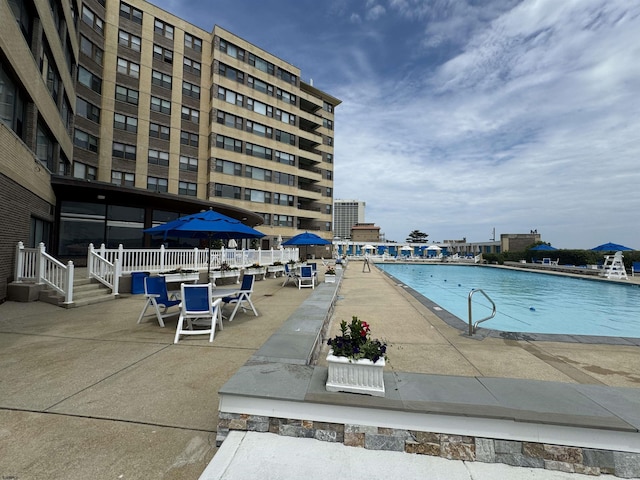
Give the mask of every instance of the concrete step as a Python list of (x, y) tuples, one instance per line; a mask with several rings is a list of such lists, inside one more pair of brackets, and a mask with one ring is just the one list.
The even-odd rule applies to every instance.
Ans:
[(99, 282), (85, 278), (74, 280), (73, 300), (71, 304), (65, 304), (63, 296), (52, 289), (45, 289), (40, 292), (38, 300), (66, 308), (72, 308), (114, 300), (116, 297), (109, 288)]

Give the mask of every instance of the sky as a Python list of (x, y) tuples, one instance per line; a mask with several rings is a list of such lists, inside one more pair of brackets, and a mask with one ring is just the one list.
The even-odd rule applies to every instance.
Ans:
[(640, 250), (640, 2), (623, 0), (159, 0), (151, 2), (208, 31), (220, 26), (301, 69), (301, 79), (343, 101), (335, 110), (334, 198), (366, 201), (365, 221), (378, 225), (387, 240), (402, 242), (415, 229), (428, 234), (430, 243), (465, 238), (471, 242), (488, 241), (505, 233), (527, 233), (536, 229), (544, 241), (560, 248), (590, 248), (610, 241)]

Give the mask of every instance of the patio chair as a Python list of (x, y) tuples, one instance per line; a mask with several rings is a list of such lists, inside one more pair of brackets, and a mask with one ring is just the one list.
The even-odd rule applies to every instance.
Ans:
[[(210, 343), (214, 339), (216, 324), (222, 330), (221, 299), (212, 300), (212, 286), (210, 283), (205, 285), (199, 284), (183, 284), (181, 286), (181, 292), (182, 298), (180, 315), (174, 339), (174, 343), (178, 343), (179, 339), (181, 335), (197, 335), (208, 334)], [(206, 328), (198, 329), (194, 329), (194, 327), (204, 326)]]
[[(138, 319), (137, 324), (140, 324), (147, 311), (149, 306), (153, 305), (158, 322), (160, 327), (164, 327), (164, 318), (174, 315), (179, 312), (166, 312), (169, 308), (180, 304), (180, 300), (175, 298), (170, 298), (167, 289), (165, 278), (161, 276), (144, 277), (144, 295), (146, 299), (145, 305)], [(160, 306), (163, 306), (163, 312), (160, 311)]]
[(222, 298), (222, 302), (226, 304), (235, 304), (235, 308), (229, 318), (229, 321), (232, 321), (239, 307), (242, 308), (243, 312), (246, 312), (247, 308), (246, 304), (250, 306), (255, 315), (258, 316), (258, 313), (250, 298), (253, 292), (253, 288), (255, 280), (255, 275), (249, 275), (245, 274), (242, 280), (242, 284), (238, 293), (232, 296), (224, 297)]
[(314, 274), (311, 266), (301, 266), (300, 273), (297, 277), (298, 287), (300, 289), (306, 287), (310, 287), (314, 290), (316, 281), (315, 278), (317, 277)]
[(284, 267), (284, 280), (282, 286), (285, 286), (289, 281), (293, 281), (295, 285), (297, 281), (297, 277), (295, 272), (293, 268), (291, 268), (289, 264), (285, 264)]

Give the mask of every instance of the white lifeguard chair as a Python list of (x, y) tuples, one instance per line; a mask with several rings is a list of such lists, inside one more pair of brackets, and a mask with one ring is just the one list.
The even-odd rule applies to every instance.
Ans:
[(603, 270), (599, 275), (606, 278), (624, 279), (628, 279), (628, 278), (623, 262), (623, 255), (621, 251), (617, 251), (614, 255), (609, 255), (605, 256), (605, 261), (603, 265)]

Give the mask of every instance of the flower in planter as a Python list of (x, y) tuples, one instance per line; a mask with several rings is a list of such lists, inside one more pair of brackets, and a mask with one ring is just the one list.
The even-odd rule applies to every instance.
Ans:
[(330, 267), (328, 267), (325, 272), (325, 275), (335, 275), (336, 273), (334, 268)]
[(333, 355), (346, 357), (351, 360), (366, 359), (376, 362), (381, 358), (386, 359), (386, 343), (376, 339), (371, 339), (370, 334), (370, 328), (368, 323), (360, 320), (357, 316), (353, 316), (350, 324), (343, 320), (341, 323), (341, 335), (328, 340), (327, 343), (333, 350)]
[(236, 270), (237, 268), (238, 267), (233, 267), (228, 264), (230, 263), (224, 262), (222, 263), (221, 263), (220, 267), (214, 269), (214, 270), (221, 271), (227, 271)]
[(256, 268), (254, 269), (261, 268), (261, 265), (258, 263), (253, 263), (250, 268)]
[(281, 261), (275, 261), (273, 264), (273, 266), (281, 266), (283, 265)]
[(185, 275), (187, 274), (198, 273), (198, 271), (193, 269), (187, 269), (180, 266), (172, 270), (161, 272), (159, 273), (162, 274), (181, 274)]

